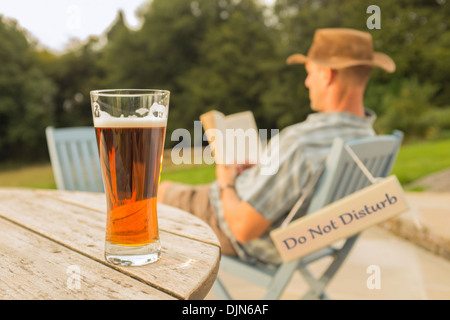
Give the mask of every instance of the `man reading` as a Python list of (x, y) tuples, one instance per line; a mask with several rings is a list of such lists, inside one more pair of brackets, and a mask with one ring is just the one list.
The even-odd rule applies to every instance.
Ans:
[[(376, 116), (372, 111), (364, 109), (364, 93), (373, 67), (379, 67), (390, 73), (396, 69), (392, 59), (383, 53), (374, 52), (371, 34), (351, 29), (318, 29), (315, 33), (313, 42), (306, 56), (302, 54), (294, 54), (287, 58), (287, 64), (304, 64), (307, 72), (305, 85), (309, 90), (311, 108), (315, 113), (310, 114), (304, 122), (292, 125), (282, 130), (279, 135), (278, 147), (279, 167), (277, 173), (272, 175), (262, 175), (259, 164), (249, 167), (241, 165), (216, 165), (216, 180), (212, 184), (201, 186), (192, 186), (166, 181), (160, 184), (158, 197), (159, 201), (185, 210), (201, 218), (209, 224), (218, 236), (223, 254), (235, 256), (250, 263), (279, 264), (281, 259), (269, 235), (270, 231), (280, 225), (295, 203), (314, 181), (315, 174), (324, 167), (325, 161), (334, 139), (338, 137), (348, 140), (376, 135), (372, 126)], [(305, 201), (304, 206), (300, 211), (305, 212), (309, 201)]]

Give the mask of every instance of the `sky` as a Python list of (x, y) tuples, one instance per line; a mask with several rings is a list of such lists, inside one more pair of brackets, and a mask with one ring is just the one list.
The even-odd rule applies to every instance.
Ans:
[(76, 38), (82, 41), (86, 40), (89, 35), (101, 35), (113, 22), (120, 8), (124, 11), (127, 24), (131, 27), (138, 28), (139, 22), (135, 14), (136, 9), (148, 1), (146, 0), (0, 0), (0, 15), (17, 20), (20, 26), (25, 29), (44, 46), (56, 51), (62, 51), (69, 42), (71, 38)]
[[(10, 18), (16, 19), (21, 27), (25, 29), (44, 46), (55, 51), (63, 51), (70, 41), (71, 37), (84, 41), (91, 35), (101, 35), (113, 22), (119, 9), (124, 10), (126, 22), (130, 28), (139, 28), (139, 21), (135, 15), (136, 9), (145, 4), (148, 0), (0, 0), (0, 15)], [(264, 0), (269, 4), (274, 0)]]

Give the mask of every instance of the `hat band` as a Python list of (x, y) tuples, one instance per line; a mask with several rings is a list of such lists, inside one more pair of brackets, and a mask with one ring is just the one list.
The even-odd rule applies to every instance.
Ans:
[(339, 69), (361, 65), (371, 66), (374, 67), (379, 67), (383, 69), (388, 72), (395, 72), (395, 64), (392, 59), (388, 56), (382, 53), (374, 52), (371, 60), (356, 59), (344, 57), (316, 58), (307, 57), (301, 54), (294, 54), (287, 58), (287, 64), (303, 64), (309, 61), (315, 62), (319, 65), (328, 67), (334, 69)]

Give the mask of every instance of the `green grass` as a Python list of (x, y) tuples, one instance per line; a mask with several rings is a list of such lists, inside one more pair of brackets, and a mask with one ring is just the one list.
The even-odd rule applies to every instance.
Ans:
[[(30, 165), (17, 168), (8, 164), (0, 171), (0, 187), (17, 187), (32, 188), (55, 189), (56, 185), (53, 174), (52, 169), (50, 164)], [(163, 166), (161, 177), (161, 181), (166, 180), (170, 180), (190, 184), (202, 184), (212, 182), (215, 178), (215, 165), (191, 165), (193, 166), (184, 165), (177, 166), (173, 165)]]
[[(404, 185), (432, 173), (438, 172), (450, 167), (450, 139), (438, 141), (430, 141), (405, 145), (400, 150), (393, 172)], [(31, 165), (17, 168), (6, 164), (0, 165), (0, 187), (52, 188), (56, 187), (53, 176), (52, 170), (50, 164)], [(161, 180), (170, 180), (190, 184), (202, 184), (212, 182), (215, 178), (215, 165), (174, 165), (166, 160), (163, 165)]]
[(8, 167), (10, 169), (3, 169), (0, 173), (0, 187), (14, 187), (33, 188), (52, 189), (56, 188), (56, 184), (53, 175), (52, 169), (50, 164), (40, 164), (38, 165), (30, 165), (17, 168), (11, 168), (9, 164)]
[(190, 167), (185, 167), (182, 169), (177, 169), (167, 170), (163, 167), (161, 175), (161, 181), (168, 180), (189, 184), (203, 184), (211, 182), (215, 180), (215, 165), (193, 165)]
[(393, 169), (393, 173), (398, 177), (399, 181), (403, 184), (407, 184), (432, 173), (438, 172), (450, 167), (450, 139), (445, 140), (421, 142), (402, 146), (399, 152), (396, 163)]

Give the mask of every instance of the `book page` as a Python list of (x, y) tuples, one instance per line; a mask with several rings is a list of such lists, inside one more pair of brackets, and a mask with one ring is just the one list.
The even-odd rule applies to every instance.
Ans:
[(201, 115), (200, 119), (205, 132), (206, 137), (208, 140), (209, 146), (211, 149), (211, 153), (214, 157), (216, 163), (225, 163), (224, 146), (224, 140), (226, 128), (225, 122), (225, 118), (224, 114), (215, 110), (213, 110), (208, 112)]
[(226, 155), (226, 161), (241, 164), (247, 163), (256, 164), (258, 160), (258, 152), (260, 144), (257, 126), (252, 111), (245, 111), (226, 116), (225, 119), (226, 128), (231, 130), (227, 132), (227, 135), (225, 141)]
[(227, 129), (244, 129), (242, 130), (252, 129), (257, 131), (257, 126), (254, 117), (253, 113), (250, 111), (243, 111), (245, 112), (241, 112), (229, 115), (225, 117), (225, 125)]
[(208, 112), (201, 115), (200, 118), (203, 127), (206, 133), (208, 129), (217, 129), (222, 131), (225, 132), (225, 118), (224, 114), (218, 111), (214, 110)]
[(213, 110), (201, 115), (200, 119), (217, 164), (248, 163), (256, 164), (258, 160), (258, 153), (260, 146), (260, 142), (256, 123), (252, 111), (245, 111), (225, 116), (219, 111)]

